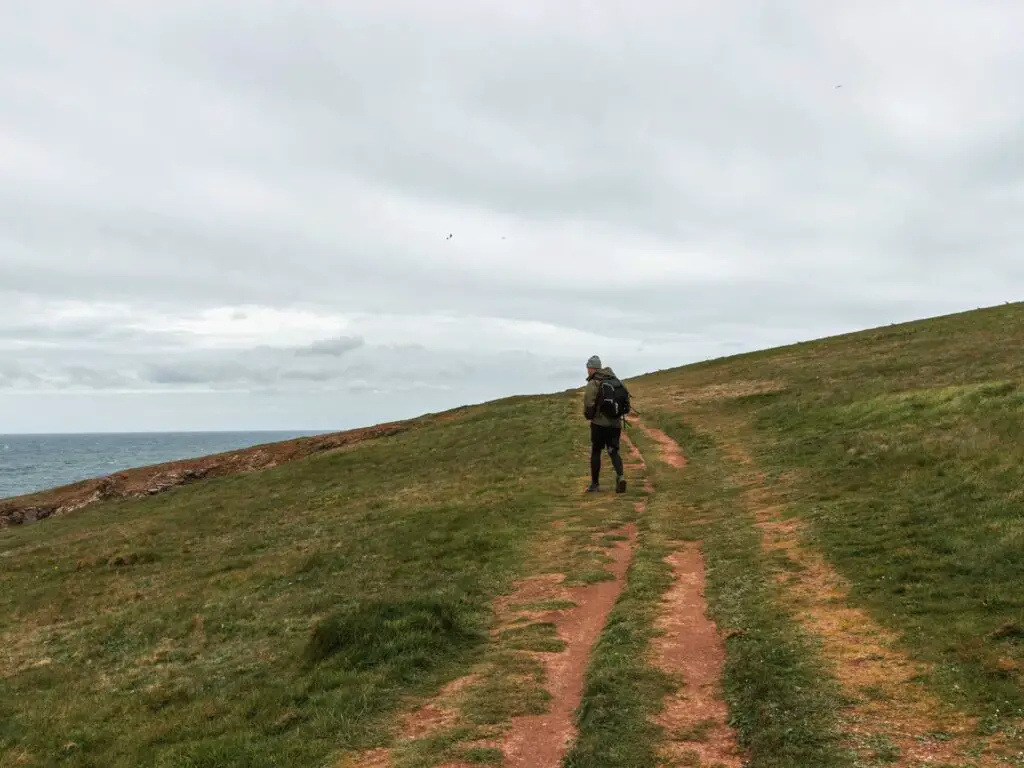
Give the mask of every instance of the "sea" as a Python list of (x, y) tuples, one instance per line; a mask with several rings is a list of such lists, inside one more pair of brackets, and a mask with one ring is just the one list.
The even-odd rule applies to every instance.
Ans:
[(99, 477), (126, 469), (183, 459), (200, 457), (231, 450), (322, 433), (312, 432), (213, 432), (100, 434), (67, 434), (0, 435), (0, 499), (52, 488), (81, 480)]

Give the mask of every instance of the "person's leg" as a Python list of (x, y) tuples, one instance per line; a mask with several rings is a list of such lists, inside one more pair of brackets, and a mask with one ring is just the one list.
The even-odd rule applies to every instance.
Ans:
[(616, 489), (620, 494), (626, 490), (626, 482), (624, 476), (624, 467), (622, 458), (620, 452), (621, 428), (608, 428), (606, 440), (607, 450), (612, 464), (616, 473), (617, 478)]
[(606, 445), (604, 431), (597, 425), (591, 424), (591, 488), (596, 489), (599, 483), (599, 478), (601, 466), (601, 454)]

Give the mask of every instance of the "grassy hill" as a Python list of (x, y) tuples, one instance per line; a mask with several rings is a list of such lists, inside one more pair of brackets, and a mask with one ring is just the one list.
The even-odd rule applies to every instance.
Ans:
[[(678, 733), (657, 723), (665, 698), (679, 682), (654, 664), (655, 624), (673, 577), (664, 557), (687, 542), (698, 542), (707, 564), (707, 609), (725, 640), (722, 692), (736, 737), (751, 766), (1021, 765), (1024, 746), (1024, 390), (1021, 386), (1024, 306), (1008, 305), (723, 359), (640, 377), (630, 383), (643, 421), (677, 440), (690, 462), (682, 471), (654, 460), (659, 445), (647, 432), (629, 430), (647, 466), (632, 468), (629, 493), (585, 498), (587, 437), (576, 393), (507, 400), (419, 420), (399, 431), (347, 444), (264, 472), (205, 480), (147, 498), (102, 501), (66, 516), (0, 530), (0, 765), (157, 766), (373, 765), (373, 750), (390, 746), (393, 765), (501, 764), (500, 742), (512, 717), (542, 713), (553, 705), (543, 659), (565, 647), (550, 622), (508, 618), (501, 607), (522, 579), (558, 573), (569, 586), (602, 583), (627, 524), (639, 531), (623, 590), (590, 658), (574, 742), (564, 760), (571, 768), (651, 765), (672, 744), (681, 745), (676, 764), (700, 764), (701, 729)], [(441, 692), (448, 712), (420, 732), (398, 724)]]

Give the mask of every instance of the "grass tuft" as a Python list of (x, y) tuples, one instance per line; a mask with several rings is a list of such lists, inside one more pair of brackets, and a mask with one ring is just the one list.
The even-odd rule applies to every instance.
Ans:
[(684, 729), (680, 729), (673, 733), (672, 738), (677, 741), (682, 741), (703, 742), (707, 740), (709, 732), (715, 725), (715, 720), (704, 720)]
[(566, 643), (557, 637), (557, 629), (555, 624), (550, 622), (536, 622), (527, 625), (513, 628), (502, 633), (501, 642), (503, 646), (510, 649), (540, 652), (562, 652), (566, 647)]
[(437, 598), (400, 601), (369, 601), (355, 605), (348, 611), (330, 616), (316, 625), (304, 654), (309, 662), (318, 663), (333, 657), (346, 666), (355, 669), (371, 669), (387, 665), (397, 680), (409, 680), (465, 648), (485, 641), (485, 634), (467, 625), (458, 605)]

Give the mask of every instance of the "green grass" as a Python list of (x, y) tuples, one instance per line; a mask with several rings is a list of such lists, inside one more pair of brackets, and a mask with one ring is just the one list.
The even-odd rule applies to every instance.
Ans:
[[(1015, 304), (713, 361), (644, 378), (637, 391), (711, 436), (728, 433), (738, 436), (788, 510), (808, 523), (807, 537), (852, 584), (851, 603), (866, 608), (878, 623), (901, 634), (903, 651), (935, 668), (926, 681), (938, 696), (982, 720), (983, 731), (1002, 729), (1015, 738), (1022, 736), (1015, 722), (1024, 715), (1024, 636), (1013, 628), (1024, 626), (1024, 530), (1021, 513), (1024, 498), (1024, 362), (1015, 351), (1024, 341), (1024, 305)], [(744, 382), (770, 382), (757, 393), (744, 392)], [(732, 388), (733, 393), (706, 390), (711, 384)]]
[[(559, 653), (565, 651), (565, 643), (557, 637), (555, 624), (515, 613), (575, 608), (576, 602), (561, 598), (510, 603), (506, 627), (483, 653), (473, 671), (479, 678), (467, 687), (455, 705), (461, 724), (449, 729), (447, 738), (440, 734), (401, 745), (393, 757), (396, 768), (423, 768), (454, 761), (484, 763), (495, 758), (494, 747), (476, 747), (472, 742), (495, 738), (500, 728), (515, 716), (544, 714), (552, 702), (542, 665), (535, 653)], [(618, 531), (636, 516), (632, 506), (638, 494), (585, 497), (581, 492), (585, 484), (587, 446), (574, 444), (574, 457), (565, 457), (580, 475), (569, 487), (567, 498), (552, 508), (550, 521), (560, 523), (550, 528), (550, 537), (541, 536), (524, 569), (533, 574), (563, 573), (565, 577), (562, 586), (581, 585), (614, 578), (606, 568), (612, 561), (602, 544), (610, 531)], [(612, 534), (617, 542), (627, 537)]]
[(865, 745), (871, 752), (871, 759), (877, 764), (885, 765), (898, 762), (900, 758), (900, 752), (898, 747), (886, 736), (874, 736), (868, 738)]
[[(799, 466), (807, 470), (807, 493), (793, 508), (813, 525), (815, 541), (854, 585), (854, 598), (871, 609), (878, 619), (901, 632), (916, 655), (938, 665), (935, 680), (946, 696), (980, 714), (1024, 715), (1024, 695), (1020, 675), (1008, 666), (1024, 663), (1024, 645), (1017, 634), (998, 633), (1001, 627), (1024, 624), (1024, 526), (1021, 519), (1021, 494), (1024, 489), (1024, 393), (1006, 381), (905, 391), (800, 410), (783, 400), (759, 411), (754, 423), (772, 432), (778, 442), (772, 456), (775, 466)], [(808, 436), (825, 430), (831, 436), (828, 443), (810, 451)]]
[(392, 765), (396, 768), (430, 768), (440, 761), (451, 761), (461, 757), (463, 749), (460, 745), (464, 742), (475, 737), (477, 731), (468, 727), (453, 727), (441, 729), (423, 738), (410, 743), (397, 755), (392, 755)]
[[(523, 408), (519, 399), (491, 404), (455, 419), (261, 473), (204, 482), (149, 499), (104, 503), (66, 518), (0, 531), (0, 760), (1, 765), (23, 750), (36, 761), (76, 765), (310, 765), (340, 751), (385, 744), (392, 714), (410, 694), (427, 694), (483, 658), (492, 600), (522, 571), (554, 508), (578, 496), (576, 456), (584, 436), (565, 397), (548, 397)], [(552, 647), (551, 638), (540, 634), (527, 640)]]
[(464, 700), (463, 711), (468, 721), (476, 725), (497, 725), (515, 716), (544, 714), (551, 696), (544, 687), (544, 671), (540, 661), (514, 651), (522, 649), (506, 649), (492, 655), (480, 682), (468, 691)]
[(839, 767), (852, 765), (850, 754), (839, 745), (837, 712), (845, 702), (810, 638), (783, 609), (749, 515), (738, 502), (738, 488), (732, 484), (711, 435), (699, 432), (679, 417), (654, 407), (644, 411), (648, 421), (659, 427), (686, 449), (688, 464), (684, 471), (671, 469), (654, 460), (658, 447), (641, 434), (633, 435), (645, 454), (658, 493), (650, 511), (661, 527), (665, 542), (701, 539), (707, 572), (706, 594), (710, 615), (725, 639), (727, 656), (723, 671), (723, 690), (740, 746), (748, 753), (751, 768)]
[(513, 605), (513, 608), (528, 611), (558, 611), (572, 608), (577, 606), (576, 602), (566, 599), (553, 599), (522, 603)]
[(640, 517), (640, 540), (627, 576), (627, 584), (609, 617), (606, 627), (594, 649), (588, 669), (583, 697), (577, 717), (578, 737), (564, 760), (565, 768), (613, 768), (629, 766), (654, 765), (661, 730), (649, 720), (659, 710), (662, 699), (672, 688), (671, 681), (646, 661), (645, 654), (653, 636), (657, 601), (670, 584), (670, 569), (661, 559), (663, 549), (648, 538), (652, 535), (646, 517)]
[[(565, 767), (654, 765), (660, 743), (676, 737), (651, 723), (672, 683), (647, 661), (659, 602), (671, 578), (663, 558), (679, 541), (703, 541), (710, 612), (728, 636), (724, 686), (732, 723), (755, 768), (851, 765), (851, 756), (838, 746), (837, 713), (846, 703), (809, 635), (781, 607), (773, 575), (800, 568), (779, 553), (765, 554), (735, 482), (743, 449), (773, 495), (806, 524), (807, 545), (818, 548), (853, 587), (849, 599), (902, 638), (901, 650), (935, 668), (924, 681), (941, 697), (1017, 744), (1024, 710), (1024, 362), (1024, 305), (1011, 305), (706, 362), (631, 381), (639, 409), (683, 444), (690, 464), (681, 473), (655, 461), (656, 447), (635, 431), (657, 489), (644, 516), (633, 513), (639, 482), (624, 496), (583, 497), (586, 430), (579, 417), (579, 394), (515, 398), (412, 424), (402, 433), (251, 475), (205, 481), (150, 498), (102, 503), (66, 517), (0, 531), (0, 765), (134, 766), (319, 765), (355, 750), (387, 745), (397, 712), (471, 670), (478, 679), (460, 695), (458, 724), (406, 745), (396, 757), (396, 768), (427, 768), (445, 761), (498, 765), (499, 755), (487, 743), (514, 714), (537, 714), (548, 705), (542, 667), (530, 653), (561, 648), (549, 624), (528, 620), (489, 640), (493, 601), (521, 576), (561, 571), (569, 586), (608, 579), (609, 549), (621, 541), (623, 525), (635, 521), (640, 532), (626, 586), (589, 663), (578, 733)], [(866, 746), (877, 765), (893, 758), (893, 745), (880, 738)], [(868, 687), (847, 694), (883, 703), (884, 691)], [(542, 599), (529, 610), (558, 610), (566, 603)]]
[(461, 751), (459, 757), (462, 761), (473, 764), (486, 765), (502, 765), (503, 759), (503, 755), (501, 750), (496, 748), (478, 747), (471, 747)]
[[(461, 650), (482, 642), (484, 635), (469, 624), (457, 601), (432, 598), (414, 600), (390, 601), (367, 600), (329, 616), (314, 627), (305, 650), (306, 656), (311, 665), (319, 665), (329, 661), (351, 670), (389, 668), (395, 679), (412, 681), (439, 661), (458, 654)], [(367, 643), (365, 638), (373, 638), (373, 643)]]
[(578, 719), (579, 737), (564, 761), (565, 768), (659, 765), (658, 749), (663, 742), (687, 736), (669, 733), (653, 723), (667, 694), (678, 684), (651, 664), (649, 655), (662, 598), (671, 583), (671, 569), (663, 560), (681, 542), (703, 539), (708, 565), (707, 592), (712, 612), (721, 630), (742, 630), (728, 641), (729, 656), (724, 671), (725, 696), (731, 707), (731, 720), (754, 768), (833, 767), (852, 766), (852, 758), (838, 743), (836, 712), (844, 702), (808, 638), (778, 604), (750, 519), (737, 507), (736, 492), (725, 476), (711, 437), (694, 431), (677, 419), (652, 407), (648, 415), (687, 448), (690, 463), (683, 472), (660, 465), (656, 458), (658, 446), (636, 429), (630, 434), (644, 454), (656, 489), (644, 514), (638, 517), (639, 537), (626, 584), (592, 657)]
[(716, 722), (710, 719), (701, 721), (693, 726), (676, 731), (670, 736), (677, 741), (684, 741), (703, 742), (707, 740), (709, 733), (715, 726)]
[(555, 624), (550, 622), (536, 622), (524, 626), (514, 627), (503, 632), (499, 641), (506, 647), (517, 650), (525, 650), (539, 652), (559, 652), (565, 650), (566, 643), (558, 638)]

